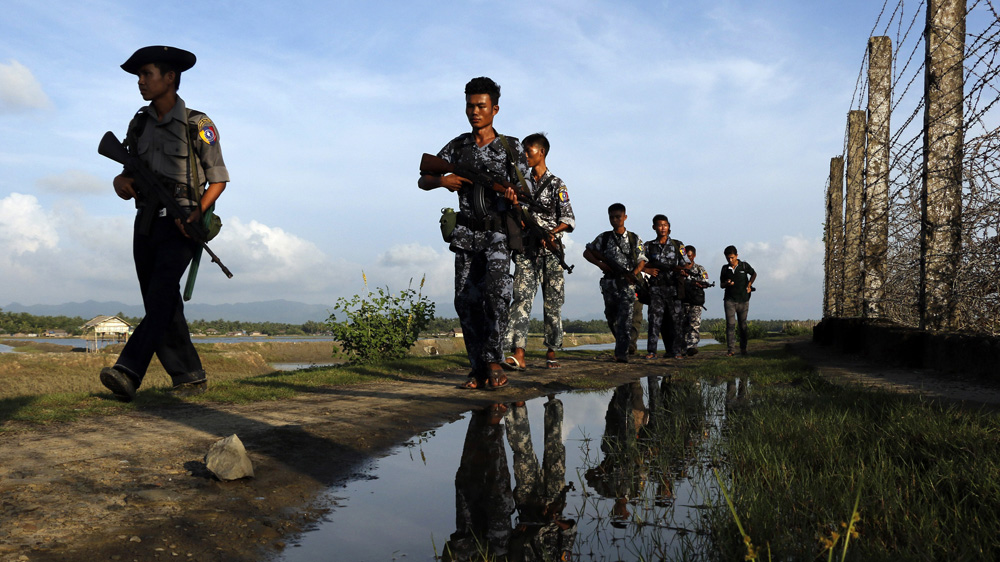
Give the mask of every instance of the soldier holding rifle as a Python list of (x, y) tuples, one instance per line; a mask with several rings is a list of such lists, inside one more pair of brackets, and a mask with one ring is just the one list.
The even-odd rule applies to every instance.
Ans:
[(437, 155), (455, 166), (476, 170), (507, 186), (498, 193), (491, 185), (452, 173), (444, 175), (423, 172), (417, 184), (423, 191), (443, 187), (459, 195), (459, 212), (449, 248), (455, 253), (455, 306), (462, 328), (468, 356), (472, 370), (462, 388), (498, 388), (509, 384), (500, 364), (503, 359), (502, 341), (506, 328), (513, 281), (509, 272), (511, 249), (520, 239), (520, 225), (510, 219), (508, 211), (518, 201), (513, 185), (519, 182), (519, 176), (528, 176), (527, 160), (517, 138), (501, 136), (492, 126), (499, 109), (500, 88), (491, 78), (479, 77), (468, 82), (465, 88), (465, 111), (472, 130), (453, 139)]
[(563, 336), (561, 309), (565, 299), (563, 265), (564, 261), (554, 251), (563, 254), (560, 240), (562, 232), (572, 232), (576, 223), (565, 183), (547, 168), (546, 159), (551, 145), (543, 133), (535, 133), (525, 138), (523, 142), (528, 163), (531, 167), (535, 190), (532, 195), (535, 205), (526, 210), (541, 228), (536, 236), (531, 230), (526, 233), (523, 253), (513, 255), (515, 267), (513, 286), (513, 293), (506, 345), (513, 353), (502, 366), (515, 370), (525, 369), (525, 350), (532, 302), (541, 283), (543, 297), (544, 343), (547, 349), (546, 368), (559, 368), (554, 351), (562, 348)]
[(222, 157), (218, 131), (213, 122), (203, 113), (188, 109), (177, 93), (182, 73), (196, 64), (195, 54), (166, 45), (140, 48), (120, 67), (138, 78), (139, 93), (150, 104), (140, 109), (129, 125), (125, 142), (127, 149), (173, 190), (174, 198), (188, 216), (183, 220), (173, 216), (151, 196), (144, 196), (152, 186), (142, 185), (129, 169), (115, 177), (113, 183), (116, 194), (124, 200), (134, 199), (138, 210), (133, 239), (133, 255), (146, 315), (129, 339), (114, 366), (101, 369), (100, 380), (116, 398), (125, 402), (133, 400), (155, 353), (172, 380), (174, 390), (180, 394), (202, 393), (207, 385), (206, 374), (190, 338), (180, 291), (180, 278), (203, 242), (189, 236), (190, 226), (201, 221), (225, 188), (230, 178)]

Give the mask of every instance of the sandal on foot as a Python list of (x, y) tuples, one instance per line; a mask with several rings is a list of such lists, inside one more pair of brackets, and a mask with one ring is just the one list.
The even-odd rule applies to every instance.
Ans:
[(465, 382), (457, 386), (457, 388), (470, 390), (479, 389), (480, 387), (479, 381), (474, 377), (470, 376)]
[(657, 357), (656, 353), (648, 353), (645, 357), (645, 359), (649, 360), (654, 359)]
[(551, 359), (547, 359), (546, 362), (546, 367), (549, 369), (556, 369), (561, 368), (561, 366), (558, 361), (559, 360)]
[(497, 369), (490, 372), (486, 385), (487, 389), (494, 390), (507, 386), (509, 381), (505, 373), (501, 369)]
[(526, 368), (525, 364), (518, 360), (515, 356), (511, 355), (506, 358), (501, 364), (503, 368), (514, 371), (524, 371)]

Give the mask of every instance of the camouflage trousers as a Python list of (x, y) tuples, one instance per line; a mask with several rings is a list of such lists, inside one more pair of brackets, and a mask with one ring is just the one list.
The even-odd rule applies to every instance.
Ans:
[(648, 308), (648, 324), (647, 353), (656, 354), (659, 336), (663, 333), (665, 352), (670, 355), (676, 355), (683, 354), (685, 350), (683, 339), (683, 304), (676, 296), (676, 289), (672, 286), (650, 286), (650, 302)]
[(626, 357), (628, 353), (633, 305), (636, 299), (635, 294), (635, 286), (621, 279), (607, 278), (602, 278), (600, 282), (601, 290), (605, 305), (604, 310), (607, 322), (616, 340), (615, 351), (615, 357)]
[(703, 308), (699, 305), (683, 304), (683, 330), (684, 344), (687, 349), (696, 348), (700, 340), (701, 318)]
[(636, 297), (633, 304), (632, 323), (630, 330), (630, 335), (629, 354), (635, 354), (637, 351), (638, 339), (641, 331), (643, 319), (643, 303)]
[(513, 281), (513, 300), (511, 304), (506, 342), (508, 350), (526, 347), (530, 315), (534, 299), (540, 284), (543, 298), (544, 336), (544, 345), (549, 349), (561, 349), (563, 342), (563, 331), (561, 317), (561, 308), (565, 301), (564, 278), (563, 270), (557, 258), (547, 251), (542, 251), (535, 255), (514, 254), (513, 259), (515, 266)]
[(512, 282), (509, 270), (510, 254), (505, 236), (500, 233), (494, 233), (485, 248), (478, 251), (455, 249), (455, 308), (460, 321), (467, 352), (473, 373), (485, 373), (489, 363), (499, 363), (503, 361), (502, 339), (506, 331), (512, 288)]

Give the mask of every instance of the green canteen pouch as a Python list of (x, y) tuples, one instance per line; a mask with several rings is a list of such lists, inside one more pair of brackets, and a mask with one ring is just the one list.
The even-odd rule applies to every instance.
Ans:
[(456, 227), (457, 221), (457, 213), (451, 208), (443, 208), (441, 211), (440, 225), (442, 237), (446, 243), (450, 243), (453, 237), (453, 233)]
[(207, 214), (203, 218), (203, 223), (207, 232), (206, 240), (210, 241), (218, 235), (222, 227), (222, 222), (220, 217), (215, 214), (213, 210), (209, 210)]

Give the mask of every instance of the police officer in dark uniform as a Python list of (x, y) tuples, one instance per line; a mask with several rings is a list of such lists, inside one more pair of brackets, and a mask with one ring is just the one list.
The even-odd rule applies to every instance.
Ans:
[[(420, 177), (417, 186), (426, 191), (442, 187), (459, 194), (459, 212), (450, 247), (455, 254), (455, 304), (472, 370), (463, 388), (500, 388), (508, 383), (500, 365), (503, 359), (502, 340), (506, 330), (512, 287), (507, 223), (505, 219), (510, 204), (517, 202), (515, 190), (508, 187), (505, 193), (500, 194), (467, 178), (452, 174), (440, 176), (428, 174)], [(519, 170), (531, 189), (531, 181), (525, 153), (517, 138), (501, 136), (493, 127), (493, 120), (499, 110), (500, 87), (491, 78), (479, 77), (468, 82), (465, 88), (466, 115), (473, 130), (451, 140), (437, 155), (444, 160), (482, 171), (495, 179), (517, 184)]]
[[(133, 255), (146, 315), (129, 339), (114, 366), (101, 369), (100, 380), (116, 398), (125, 402), (133, 400), (155, 353), (172, 380), (175, 391), (181, 394), (201, 393), (207, 386), (206, 374), (190, 338), (180, 290), (180, 279), (200, 246), (185, 233), (180, 219), (175, 219), (142, 196), (143, 188), (126, 171), (113, 178), (115, 193), (124, 200), (135, 199), (137, 211), (133, 244)], [(140, 109), (129, 125), (125, 143), (131, 154), (136, 155), (173, 190), (178, 203), (190, 212), (186, 222), (201, 221), (225, 188), (229, 178), (222, 156), (217, 127), (204, 113), (188, 109), (177, 93), (182, 73), (196, 64), (195, 54), (166, 45), (140, 48), (120, 68), (138, 76), (139, 93), (150, 104)]]

